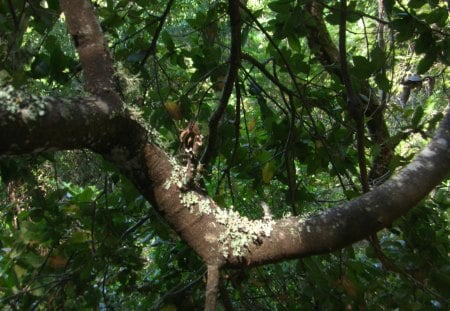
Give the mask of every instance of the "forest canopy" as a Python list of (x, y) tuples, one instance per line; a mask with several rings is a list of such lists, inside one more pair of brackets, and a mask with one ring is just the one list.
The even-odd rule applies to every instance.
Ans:
[(450, 295), (449, 262), (450, 152), (449, 67), (450, 55), (449, 0), (388, 0), (370, 1), (324, 0), (131, 1), (115, 0), (7, 0), (0, 3), (0, 310), (98, 309), (102, 310), (340, 310), (447, 309)]

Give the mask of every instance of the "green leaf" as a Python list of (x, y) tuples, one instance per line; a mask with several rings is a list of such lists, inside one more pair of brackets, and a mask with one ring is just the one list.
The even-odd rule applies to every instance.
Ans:
[(437, 24), (437, 26), (441, 27), (445, 27), (448, 23), (448, 12), (446, 8), (442, 7), (438, 7), (426, 15), (424, 18), (428, 24)]
[(34, 78), (41, 78), (45, 77), (49, 74), (50, 70), (50, 60), (48, 55), (44, 54), (40, 54), (35, 57), (35, 58), (32, 64), (31, 65), (31, 70), (30, 75)]
[(361, 15), (357, 13), (356, 12), (356, 1), (351, 1), (348, 6), (347, 9), (347, 14), (346, 18), (348, 22), (354, 23), (358, 21), (361, 17)]
[(273, 11), (277, 13), (283, 13), (285, 14), (291, 12), (292, 9), (293, 11), (293, 7), (294, 1), (288, 0), (277, 0), (279, 1), (275, 1), (268, 4), (268, 7)]
[(393, 4), (394, 6), (395, 0), (383, 0), (384, 10), (385, 8), (386, 13), (388, 16), (392, 14)]
[(87, 231), (80, 231), (82, 230), (74, 232), (68, 240), (68, 243), (73, 244), (79, 244), (84, 243), (90, 240), (91, 238), (91, 236), (89, 232)]
[(425, 53), (427, 51), (434, 45), (434, 42), (433, 37), (431, 31), (427, 31), (427, 32), (422, 33), (415, 41), (414, 49), (417, 54)]
[(422, 74), (426, 72), (432, 66), (435, 61), (437, 56), (436, 53), (431, 52), (427, 54), (419, 61), (419, 62), (417, 66), (417, 72), (418, 74)]
[(383, 90), (384, 91), (389, 91), (390, 87), (390, 82), (387, 78), (385, 74), (381, 73), (380, 73), (376, 75), (375, 80), (375, 81), (379, 88)]
[(416, 23), (413, 18), (409, 17), (409, 15), (408, 15), (400, 17), (394, 20), (389, 25), (400, 33), (396, 37), (397, 41), (402, 42), (410, 39), (414, 36), (416, 28)]
[(366, 57), (354, 55), (353, 58), (354, 67), (352, 71), (352, 73), (356, 76), (361, 79), (367, 79), (373, 73), (373, 69), (371, 63), (365, 58)]
[(378, 46), (377, 46), (371, 51), (370, 55), (371, 59), (371, 65), (374, 71), (378, 71), (379, 70), (385, 65), (386, 57), (385, 52)]
[(422, 7), (424, 4), (425, 6), (426, 1), (422, 0), (410, 0), (408, 4), (408, 7), (414, 9), (418, 9)]
[(168, 51), (174, 51), (175, 47), (175, 45), (173, 41), (171, 36), (170, 35), (167, 31), (164, 31), (161, 36), (161, 38), (164, 44)]
[(331, 14), (327, 14), (325, 18), (326, 21), (332, 25), (338, 25), (340, 21), (340, 15), (338, 10), (334, 10), (329, 13)]
[(275, 163), (273, 161), (269, 161), (271, 162), (267, 162), (263, 167), (262, 172), (262, 179), (264, 183), (269, 183), (272, 179), (275, 173), (276, 169)]
[(424, 114), (424, 110), (422, 106), (418, 106), (415, 110), (412, 119), (411, 124), (412, 128), (417, 129), (422, 118)]

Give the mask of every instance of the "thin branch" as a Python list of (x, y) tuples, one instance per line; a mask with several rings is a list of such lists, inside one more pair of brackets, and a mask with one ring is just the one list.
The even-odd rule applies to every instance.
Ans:
[(168, 15), (174, 2), (174, 0), (169, 0), (163, 13), (160, 18), (160, 21), (154, 35), (151, 43), (150, 46), (146, 52), (146, 53), (140, 64), (141, 68), (146, 62), (151, 55), (155, 54), (156, 50), (156, 45)]
[(341, 0), (341, 8), (339, 28), (339, 53), (341, 72), (341, 78), (346, 90), (347, 94), (348, 109), (350, 114), (354, 119), (356, 124), (356, 135), (359, 167), (360, 171), (360, 176), (362, 187), (364, 192), (368, 192), (370, 190), (369, 186), (367, 169), (367, 165), (365, 157), (364, 136), (365, 129), (364, 120), (364, 116), (362, 108), (362, 103), (359, 97), (353, 88), (347, 66), (346, 47), (346, 30), (347, 4), (346, 0)]
[(14, 26), (16, 33), (19, 29), (19, 22), (16, 15), (14, 6), (11, 0), (8, 0), (8, 4), (12, 17), (14, 25)]
[(239, 0), (228, 0), (228, 11), (230, 19), (231, 37), (231, 47), (228, 71), (218, 106), (211, 116), (209, 122), (209, 134), (206, 149), (200, 161), (201, 164), (205, 164), (209, 162), (215, 153), (219, 122), (224, 114), (236, 80), (238, 75), (238, 70), (240, 65), (241, 51), (241, 22)]
[(246, 53), (242, 53), (242, 59), (246, 60), (247, 61), (254, 66), (258, 68), (261, 73), (265, 76), (273, 83), (282, 91), (289, 95), (298, 97), (298, 95), (293, 91), (288, 88), (284, 85), (266, 69), (265, 66), (252, 56)]

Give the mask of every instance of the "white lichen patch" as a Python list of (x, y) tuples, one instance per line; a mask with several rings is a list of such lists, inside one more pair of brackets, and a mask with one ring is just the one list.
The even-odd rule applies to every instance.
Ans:
[(188, 179), (187, 168), (181, 165), (177, 162), (175, 158), (171, 157), (170, 156), (169, 161), (172, 167), (171, 175), (169, 179), (165, 180), (164, 187), (167, 191), (172, 185), (177, 185), (177, 188), (181, 189), (188, 183)]
[[(261, 243), (261, 237), (270, 237), (275, 221), (270, 217), (266, 217), (262, 220), (251, 220), (232, 209), (223, 209), (217, 206), (213, 207), (214, 203), (210, 200), (194, 191), (185, 191), (188, 185), (188, 168), (179, 164), (175, 158), (169, 156), (169, 161), (172, 167), (171, 174), (169, 178), (165, 181), (163, 186), (166, 190), (175, 185), (180, 191), (179, 198), (182, 205), (187, 208), (190, 212), (200, 216), (212, 214), (216, 221), (212, 224), (213, 226), (220, 225), (225, 229), (220, 233), (218, 240), (224, 257), (232, 255), (240, 257), (245, 255), (251, 245), (257, 244)], [(208, 239), (212, 239), (209, 235)]]
[[(182, 205), (189, 209), (189, 211), (198, 215), (203, 215), (210, 214), (212, 211), (209, 200), (205, 198), (203, 198), (195, 192), (191, 191), (187, 191), (189, 192), (181, 192), (180, 195), (180, 201)], [(197, 207), (197, 209), (194, 208)]]
[(270, 237), (275, 222), (272, 220), (268, 221), (258, 220), (251, 220), (244, 216), (239, 215), (239, 213), (233, 210), (229, 210), (218, 208), (214, 211), (217, 222), (221, 224), (225, 227), (225, 231), (220, 234), (219, 241), (222, 246), (222, 252), (225, 258), (231, 255), (238, 256), (243, 256), (251, 244), (259, 244), (259, 237)]

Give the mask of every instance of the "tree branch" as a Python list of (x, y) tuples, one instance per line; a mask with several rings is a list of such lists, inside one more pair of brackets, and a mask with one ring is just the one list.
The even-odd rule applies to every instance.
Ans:
[[(320, 214), (304, 219), (296, 217), (287, 218), (276, 221), (270, 238), (262, 238), (260, 246), (253, 246), (249, 248), (250, 256), (246, 257), (247, 265), (257, 265), (289, 258), (296, 258), (316, 254), (330, 252), (362, 239), (379, 230), (388, 226), (396, 219), (412, 208), (450, 173), (450, 108), (447, 112), (434, 138), (426, 148), (418, 155), (416, 159), (385, 183), (369, 192), (339, 207), (332, 208)], [(241, 266), (242, 258), (235, 257), (228, 259), (228, 266)]]
[[(367, 126), (373, 143), (380, 146), (380, 152), (373, 160), (371, 171), (369, 176), (372, 181), (384, 175), (388, 172), (388, 166), (394, 154), (394, 150), (388, 142), (390, 137), (384, 116), (384, 106), (382, 106), (367, 81), (362, 81), (360, 85), (361, 91), (369, 100), (365, 108), (364, 112), (367, 119)], [(314, 0), (305, 6), (306, 10), (310, 13), (314, 22), (305, 24), (305, 28), (307, 32), (307, 39), (310, 49), (322, 65), (329, 73), (337, 76), (342, 80), (340, 68), (339, 52), (333, 42), (323, 19), (323, 5), (318, 1)]]
[(121, 100), (118, 91), (120, 91), (115, 74), (112, 56), (109, 51), (107, 43), (102, 32), (93, 8), (91, 2), (87, 0), (60, 0), (60, 5), (65, 15), (68, 29), (72, 37), (79, 56), (84, 75), (84, 82), (85, 90), (104, 99), (107, 104), (117, 108), (121, 107)]
[(228, 71), (218, 106), (209, 119), (209, 134), (206, 148), (200, 161), (202, 165), (209, 162), (215, 153), (219, 122), (223, 116), (233, 89), (233, 87), (238, 75), (238, 70), (240, 65), (241, 51), (241, 20), (239, 8), (239, 0), (228, 0), (228, 13), (230, 18), (231, 38), (231, 47)]
[(205, 295), (205, 311), (212, 311), (216, 310), (216, 302), (217, 296), (219, 289), (219, 285), (220, 271), (218, 266), (216, 265), (208, 265), (207, 270), (207, 281)]
[(159, 20), (160, 20), (158, 26), (156, 30), (149, 48), (148, 49), (140, 64), (141, 67), (145, 64), (148, 59), (148, 57), (156, 52), (156, 48), (157, 42), (168, 15), (174, 2), (174, 0), (169, 0), (163, 13), (160, 17)]
[(356, 138), (360, 176), (363, 192), (369, 192), (369, 185), (365, 155), (365, 149), (364, 144), (365, 136), (364, 134), (365, 130), (364, 121), (363, 106), (359, 96), (355, 93), (348, 70), (347, 59), (346, 52), (347, 54), (346, 45), (346, 32), (347, 4), (346, 0), (340, 0), (340, 10), (339, 37), (339, 55), (340, 63), (341, 79), (345, 87), (347, 95), (347, 99), (348, 111), (355, 121), (356, 127)]
[(39, 153), (45, 151), (51, 151), (88, 148), (100, 153), (108, 152), (115, 146), (135, 148), (133, 144), (140, 144), (146, 140), (147, 132), (133, 121), (120, 114), (115, 113), (108, 103), (100, 99), (94, 98), (69, 98), (39, 97), (18, 92), (10, 88), (0, 89), (0, 154), (12, 154)]
[(242, 53), (242, 59), (246, 60), (247, 61), (254, 66), (258, 68), (261, 73), (265, 76), (273, 83), (283, 92), (291, 96), (298, 97), (298, 96), (295, 92), (288, 88), (283, 84), (265, 68), (265, 66), (252, 56), (246, 53)]
[[(90, 148), (102, 154), (113, 163), (132, 181), (143, 196), (148, 199), (167, 221), (208, 265), (237, 267), (257, 265), (332, 251), (362, 239), (387, 226), (414, 206), (450, 173), (450, 112), (447, 112), (434, 138), (415, 160), (387, 182), (356, 199), (306, 219), (291, 217), (264, 222), (251, 220), (217, 206), (212, 199), (196, 191), (186, 191), (174, 184), (167, 184), (173, 177), (174, 172), (179, 170), (165, 152), (152, 143), (148, 143), (144, 131), (137, 122), (109, 114), (108, 106), (102, 102), (91, 99), (68, 101), (53, 99), (43, 100), (39, 97), (33, 102), (0, 90), (0, 154), (14, 154), (43, 151), (49, 149)], [(187, 206), (182, 199), (186, 195), (197, 198)], [(35, 115), (33, 105), (45, 105)], [(248, 240), (236, 247), (233, 243), (242, 239)], [(262, 223), (264, 230), (256, 230)], [(103, 133), (98, 127), (107, 128)]]

